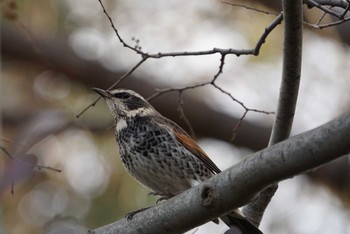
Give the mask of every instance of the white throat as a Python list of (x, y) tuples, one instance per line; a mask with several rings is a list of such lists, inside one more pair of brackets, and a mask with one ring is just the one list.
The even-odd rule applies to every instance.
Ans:
[(119, 119), (116, 124), (116, 131), (118, 132), (127, 127), (127, 122), (123, 119)]

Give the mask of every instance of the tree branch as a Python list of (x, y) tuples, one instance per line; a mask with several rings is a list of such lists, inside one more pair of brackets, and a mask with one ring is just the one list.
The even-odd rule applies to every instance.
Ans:
[(312, 169), (337, 158), (350, 152), (350, 111), (345, 114), (322, 126), (291, 138), (251, 155), (241, 162), (201, 184), (155, 206), (136, 214), (130, 222), (124, 219), (90, 231), (90, 233), (101, 234), (126, 233), (179, 233), (189, 230), (194, 227), (219, 217), (235, 208), (247, 203), (262, 189), (271, 184), (283, 180)]
[[(282, 74), (282, 78), (279, 98), (276, 116), (271, 135), (269, 145), (275, 144), (289, 137), (293, 122), (298, 95), (300, 81), (302, 53), (302, 42), (303, 20), (303, 1), (285, 0), (283, 2), (283, 10), (285, 27), (284, 36), (283, 67)], [(249, 220), (257, 226), (259, 226), (263, 215), (266, 208), (278, 187), (277, 185), (272, 185), (271, 187), (262, 192), (260, 196), (254, 201), (243, 208), (243, 212), (247, 219)]]
[[(312, 2), (315, 2), (317, 5), (326, 6), (339, 7), (344, 9), (347, 8), (348, 4), (349, 3), (345, 0), (313, 0)], [(310, 4), (311, 2), (310, 0), (305, 0), (303, 1), (307, 4)], [(316, 5), (311, 5), (314, 6)]]
[(302, 54), (302, 36), (303, 24), (302, 1), (297, 2), (292, 0), (284, 0), (284, 13), (285, 25), (284, 40), (283, 63), (282, 78), (277, 110), (276, 117), (273, 127), (269, 144), (272, 145), (289, 137), (293, 122), (299, 90), (301, 72)]

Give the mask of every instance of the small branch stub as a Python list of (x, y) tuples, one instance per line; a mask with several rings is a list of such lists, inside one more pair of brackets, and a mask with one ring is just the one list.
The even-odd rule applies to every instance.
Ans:
[(206, 185), (202, 188), (201, 193), (201, 204), (205, 207), (212, 207), (217, 203), (218, 199), (218, 195), (213, 188), (207, 185)]

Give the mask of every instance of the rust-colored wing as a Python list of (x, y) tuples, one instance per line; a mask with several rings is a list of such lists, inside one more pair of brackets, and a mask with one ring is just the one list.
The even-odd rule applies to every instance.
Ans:
[(181, 133), (176, 130), (178, 129), (174, 129), (174, 131), (178, 141), (188, 150), (200, 159), (214, 174), (220, 173), (221, 171), (216, 165), (202, 149), (186, 134)]
[(156, 117), (155, 116), (153, 120), (159, 124), (164, 126), (173, 131), (178, 141), (189, 151), (195, 156), (199, 158), (204, 164), (207, 168), (215, 174), (220, 173), (221, 171), (216, 165), (209, 157), (192, 139), (183, 129), (174, 122), (160, 115)]

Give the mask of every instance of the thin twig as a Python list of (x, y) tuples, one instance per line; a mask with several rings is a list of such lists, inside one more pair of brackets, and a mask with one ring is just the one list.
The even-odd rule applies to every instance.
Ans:
[(347, 0), (347, 2), (348, 4), (340, 18), (340, 19), (344, 19), (350, 8), (350, 4), (349, 0)]
[(327, 14), (326, 12), (323, 12), (322, 16), (321, 16), (316, 24), (316, 25), (320, 25), (322, 21)]
[(223, 70), (225, 62), (226, 54), (221, 54), (220, 63), (219, 68), (217, 72), (214, 76), (211, 82), (212, 83), (214, 84), (217, 79), (220, 75), (221, 74), (223, 73)]
[(238, 131), (242, 124), (245, 117), (249, 111), (250, 110), (245, 110), (243, 114), (235, 126), (232, 132), (231, 141), (233, 142), (235, 139), (237, 135)]
[(180, 114), (180, 118), (182, 118), (185, 122), (190, 132), (192, 139), (196, 139), (195, 134), (195, 132), (193, 128), (191, 123), (187, 117), (184, 111), (183, 93), (183, 91), (179, 91), (179, 93), (178, 110)]
[(265, 43), (266, 39), (271, 32), (283, 21), (283, 13), (281, 12), (273, 21), (268, 27), (266, 27), (263, 33), (259, 39), (253, 51), (253, 54), (257, 56), (258, 55), (259, 55), (260, 50), (263, 44)]
[[(32, 161), (26, 160), (21, 160), (21, 158), (15, 157), (11, 155), (5, 147), (1, 146), (0, 147), (0, 148), (4, 153), (11, 161), (16, 161), (21, 163), (25, 162), (28, 166), (36, 168), (39, 170), (45, 169), (48, 170), (54, 171), (59, 173), (63, 170), (58, 169), (48, 166), (39, 165), (31, 162)], [(11, 183), (11, 188), (10, 192), (13, 196), (14, 193), (14, 189), (15, 183), (13, 180)], [(29, 155), (24, 155), (27, 156)]]
[(263, 10), (252, 7), (246, 5), (233, 3), (229, 2), (222, 1), (221, 3), (230, 5), (236, 7), (241, 7), (246, 9), (249, 10), (256, 12), (270, 15), (274, 15), (277, 16), (277, 14), (273, 12)]
[(347, 7), (348, 3), (348, 1), (346, 0), (317, 0), (315, 1), (321, 5), (327, 6), (338, 7), (345, 9)]
[(338, 13), (329, 9), (324, 6), (313, 0), (304, 0), (305, 3), (310, 7), (315, 7), (327, 13), (340, 19), (341, 18), (341, 14)]
[[(108, 89), (108, 90), (112, 89), (116, 87), (123, 81), (128, 77), (143, 63), (147, 60), (147, 57), (143, 57), (140, 61), (127, 72), (122, 76), (119, 79), (119, 80), (112, 84)], [(86, 112), (86, 111), (92, 107), (94, 107), (101, 98), (102, 97), (98, 97), (97, 99), (86, 107), (80, 112), (76, 115), (76, 118), (80, 118), (80, 116)]]
[(87, 106), (81, 111), (76, 115), (76, 118), (80, 118), (82, 114), (83, 114), (89, 109), (92, 107), (94, 107), (101, 98), (102, 97), (98, 97), (95, 101), (91, 103)]
[[(54, 168), (50, 166), (46, 166), (42, 165), (34, 164), (26, 160), (24, 160), (20, 162), (24, 162), (26, 163), (30, 166), (32, 166), (38, 169), (39, 170), (45, 169), (57, 172), (62, 172), (62, 170)], [(0, 148), (5, 154), (6, 155), (10, 158), (8, 159), (15, 160), (19, 161), (20, 159), (20, 158), (12, 156), (5, 147), (1, 146), (0, 147)]]
[(116, 87), (128, 77), (142, 64), (147, 60), (147, 57), (144, 57), (135, 65), (127, 72), (122, 76), (121, 76), (119, 80), (112, 84), (108, 89), (108, 90), (112, 89)]
[(179, 88), (173, 88), (161, 89), (157, 90), (154, 94), (147, 98), (147, 101), (150, 101), (159, 96), (166, 93), (173, 92), (181, 92), (186, 90), (193, 89), (205, 86), (210, 84), (211, 82), (212, 81), (208, 81), (206, 82), (200, 83), (193, 85), (188, 86)]
[(350, 21), (350, 17), (347, 17), (342, 20), (337, 21), (325, 24), (317, 25), (312, 25), (312, 27), (318, 29), (322, 29), (334, 26), (339, 25), (345, 22)]
[(126, 43), (121, 36), (118, 31), (111, 17), (106, 10), (106, 7), (105, 9), (104, 5), (101, 0), (98, 0), (102, 8), (104, 13), (108, 19), (115, 33), (121, 44), (125, 47), (130, 48), (128, 49), (132, 50), (138, 54), (140, 54), (146, 56), (148, 55), (142, 52), (142, 51), (137, 48), (139, 47), (133, 47)]
[(45, 169), (47, 170), (54, 171), (60, 173), (63, 171), (60, 169), (54, 168), (50, 166), (38, 165), (33, 165), (39, 170)]
[(12, 155), (8, 152), (6, 148), (2, 146), (0, 146), (0, 148), (5, 154), (6, 155), (10, 158), (8, 159), (12, 159), (10, 160), (14, 159)]

